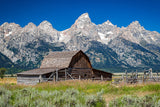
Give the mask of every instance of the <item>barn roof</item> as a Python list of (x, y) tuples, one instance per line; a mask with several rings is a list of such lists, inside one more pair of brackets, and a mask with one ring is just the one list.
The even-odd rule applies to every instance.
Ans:
[(56, 69), (50, 68), (44, 68), (46, 69), (40, 68), (42, 69), (35, 69), (27, 71), (24, 71), (16, 74), (20, 75), (40, 75), (50, 73), (56, 71)]
[(75, 55), (79, 52), (81, 51), (63, 51), (61, 52), (52, 52), (48, 54), (50, 55), (45, 56), (41, 64), (40, 68), (51, 68), (49, 67), (54, 68), (67, 68), (69, 65), (73, 56)]

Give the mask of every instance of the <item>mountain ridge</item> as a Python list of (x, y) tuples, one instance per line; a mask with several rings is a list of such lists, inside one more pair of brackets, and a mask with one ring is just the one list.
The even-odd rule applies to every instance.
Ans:
[[(0, 25), (1, 26), (2, 26), (7, 23), (9, 24), (15, 24), (19, 26), (22, 28), (24, 28), (26, 25), (22, 27), (23, 26), (20, 26), (20, 25), (13, 22), (8, 23), (9, 22), (5, 22)], [(112, 24), (113, 26), (112, 22), (108, 20), (106, 21), (95, 25), (100, 25), (104, 24), (108, 22), (110, 22), (111, 26)], [(53, 24), (46, 20), (45, 20), (41, 22), (37, 25), (36, 25), (33, 23), (33, 24), (37, 27), (43, 22), (45, 21), (51, 24), (52, 26)], [(129, 23), (126, 27), (135, 22), (138, 22), (140, 24), (138, 20), (134, 20), (136, 21), (132, 21), (130, 24)], [(88, 13), (84, 13), (80, 15), (76, 20), (81, 16), (85, 14), (88, 14), (89, 19), (91, 20), (91, 18), (90, 18)], [(60, 32), (62, 31), (66, 31), (65, 30), (69, 29), (68, 27), (67, 29), (61, 30), (56, 30)], [(159, 33), (160, 32), (154, 30), (151, 32), (155, 32)], [(119, 28), (123, 28), (125, 26), (119, 26)], [(91, 22), (95, 24), (95, 23), (91, 21)], [(28, 23), (27, 26), (29, 23), (31, 23), (33, 22), (31, 22)], [(53, 25), (52, 27), (55, 29)], [(116, 25), (114, 25), (114, 26), (118, 26)], [(74, 23), (71, 25), (72, 26)]]
[[(126, 27), (117, 27), (117, 25), (113, 25), (108, 19), (106, 22), (97, 25), (91, 21), (88, 13), (85, 13), (78, 17), (78, 18), (73, 25), (69, 28), (63, 31), (58, 31), (54, 29), (51, 23), (47, 21), (42, 21), (37, 27), (35, 24), (31, 23), (22, 28), (18, 24), (12, 23), (5, 23), (0, 26), (0, 52), (7, 56), (12, 62), (19, 65), (24, 67), (35, 68), (39, 66), (43, 56), (47, 54), (51, 51), (63, 51), (70, 50), (68, 51), (79, 50), (83, 50), (87, 54), (88, 54), (91, 59), (91, 61), (94, 65), (98, 67), (97, 65), (104, 67), (110, 67), (112, 63), (112, 65), (125, 68), (130, 67), (152, 67), (160, 65), (160, 35), (158, 32), (145, 30), (145, 29), (138, 21), (134, 21)], [(103, 48), (101, 50), (97, 48)], [(96, 54), (90, 54), (94, 52)], [(105, 54), (108, 53), (109, 55)], [(104, 52), (101, 51), (104, 50)]]

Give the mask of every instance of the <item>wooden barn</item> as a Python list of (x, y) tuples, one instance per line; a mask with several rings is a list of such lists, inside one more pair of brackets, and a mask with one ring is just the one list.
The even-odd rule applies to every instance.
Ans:
[(55, 81), (73, 79), (84, 79), (103, 80), (111, 80), (112, 78), (112, 73), (110, 73), (99, 70), (92, 68), (92, 66), (88, 56), (80, 50), (81, 51), (71, 51), (53, 52), (49, 53), (49, 55), (45, 56), (43, 60), (39, 69), (35, 69), (27, 71), (22, 72), (17, 74), (17, 83), (20, 84), (35, 84), (46, 81)]

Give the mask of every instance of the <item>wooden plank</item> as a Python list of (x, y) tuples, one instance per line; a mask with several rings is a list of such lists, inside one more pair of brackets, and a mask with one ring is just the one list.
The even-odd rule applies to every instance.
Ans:
[(43, 81), (42, 80), (42, 75), (40, 75), (39, 78), (39, 82)]
[(67, 72), (65, 68), (65, 81), (67, 78)]
[(68, 74), (69, 76), (73, 81), (75, 79), (67, 72), (67, 76)]
[(56, 69), (56, 81), (58, 81), (58, 69)]

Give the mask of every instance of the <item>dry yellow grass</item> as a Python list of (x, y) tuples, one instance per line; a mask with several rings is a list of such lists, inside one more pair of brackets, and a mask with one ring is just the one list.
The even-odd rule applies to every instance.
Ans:
[(8, 84), (6, 83), (11, 84), (12, 83), (17, 84), (17, 78), (15, 77), (6, 77), (2, 79), (0, 77), (0, 83), (4, 84)]

